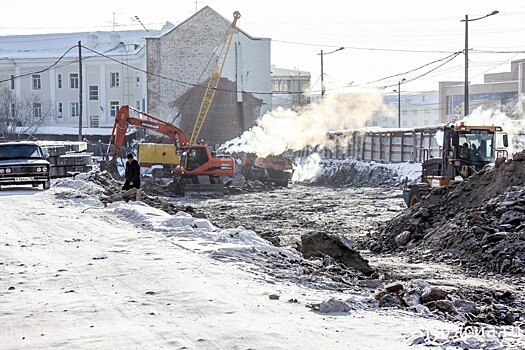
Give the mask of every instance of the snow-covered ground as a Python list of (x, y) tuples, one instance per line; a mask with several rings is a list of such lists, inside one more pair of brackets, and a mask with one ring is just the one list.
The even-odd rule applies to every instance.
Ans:
[[(56, 179), (51, 190), (46, 191), (25, 187), (4, 187), (0, 193), (0, 349), (335, 349), (410, 349), (412, 340), (427, 330), (438, 330), (448, 326), (441, 322), (397, 310), (364, 309), (361, 305), (368, 300), (366, 296), (313, 288), (292, 282), (284, 276), (261, 274), (256, 260), (249, 256), (270, 255), (284, 259), (302, 259), (292, 252), (271, 246), (252, 232), (241, 228), (219, 229), (207, 220), (194, 218), (183, 213), (173, 216), (140, 203), (114, 203), (104, 207), (98, 199), (101, 190), (95, 184), (78, 179)], [(313, 310), (308, 305), (323, 302), (331, 298), (348, 301), (350, 312), (321, 313)]]

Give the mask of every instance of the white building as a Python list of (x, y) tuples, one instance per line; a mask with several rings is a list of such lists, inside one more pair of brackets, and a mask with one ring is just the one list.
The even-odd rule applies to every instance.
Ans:
[(145, 52), (144, 47), (147, 31), (128, 31), (124, 32), (107, 32), (12, 36), (0, 37), (0, 90), (10, 91), (12, 107), (7, 117), (16, 119), (18, 106), (25, 101), (31, 101), (34, 118), (47, 117), (43, 125), (78, 126), (80, 113), (79, 92), (80, 83), (79, 66), (79, 40), (82, 46), (82, 87), (83, 93), (82, 114), (84, 127), (112, 127), (120, 104), (128, 104), (142, 108), (145, 104), (146, 98), (145, 73), (130, 67), (145, 70)]
[[(394, 127), (409, 128), (420, 127), (439, 124), (439, 95), (437, 91), (415, 92), (400, 93), (400, 115), (398, 105), (399, 97), (397, 93), (387, 94), (383, 95), (384, 102), (388, 107), (389, 113), (376, 114), (374, 117), (367, 121), (366, 126), (377, 126), (390, 128)], [(398, 126), (399, 118), (401, 123)]]
[(272, 88), (273, 92), (272, 97), (272, 105), (273, 109), (280, 107), (284, 109), (295, 109), (310, 104), (310, 99), (309, 95), (310, 91), (311, 77), (310, 72), (302, 71), (295, 69), (291, 70), (291, 69), (278, 68), (272, 65)]

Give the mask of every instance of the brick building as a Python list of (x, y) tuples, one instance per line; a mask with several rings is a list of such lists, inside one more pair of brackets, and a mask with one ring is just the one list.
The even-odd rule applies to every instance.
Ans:
[[(189, 135), (193, 129), (203, 95), (216, 58), (232, 20), (225, 18), (207, 6), (169, 31), (156, 37), (146, 38), (147, 58), (146, 66), (149, 73), (147, 80), (148, 112), (176, 124)], [(270, 55), (270, 39), (253, 38), (237, 27), (225, 63), (220, 82), (199, 138), (203, 138), (208, 144), (218, 144), (236, 137), (246, 130), (255, 125), (256, 120), (271, 109), (271, 98), (272, 94)]]

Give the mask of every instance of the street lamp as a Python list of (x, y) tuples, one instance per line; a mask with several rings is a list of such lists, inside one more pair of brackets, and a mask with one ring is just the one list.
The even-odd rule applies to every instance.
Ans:
[(406, 82), (406, 79), (404, 78), (400, 81), (398, 81), (398, 89), (396, 90), (394, 89), (393, 91), (398, 93), (398, 128), (401, 128), (401, 91), (400, 87), (402, 83)]
[(464, 116), (466, 117), (469, 113), (469, 103), (468, 68), (468, 22), (479, 20), (500, 13), (496, 10), (491, 13), (478, 18), (470, 19), (469, 20), (468, 15), (465, 15), (465, 19), (459, 22), (465, 22), (465, 48), (464, 52), (465, 58), (465, 69), (464, 92)]
[(333, 51), (325, 53), (324, 54), (322, 49), (320, 53), (321, 54), (317, 54), (321, 56), (321, 97), (325, 97), (324, 96), (326, 89), (324, 84), (324, 80), (323, 55), (327, 55), (345, 49), (345, 47), (341, 47)]

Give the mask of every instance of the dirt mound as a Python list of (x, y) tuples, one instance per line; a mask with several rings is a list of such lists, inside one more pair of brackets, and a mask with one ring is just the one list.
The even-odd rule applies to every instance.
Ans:
[(340, 186), (347, 187), (393, 187), (400, 186), (407, 175), (411, 178), (415, 178), (419, 176), (421, 167), (417, 164), (401, 163), (403, 164), (386, 164), (362, 162), (350, 159), (345, 160), (324, 160), (322, 164), (322, 169), (320, 173), (311, 183), (318, 185)]
[(372, 233), (369, 242), (369, 248), (374, 252), (404, 251), (413, 261), (435, 260), (459, 265), (474, 273), (483, 274), (487, 272), (521, 274), (525, 273), (525, 164), (523, 154), (516, 154), (513, 161), (504, 162), (495, 167), (487, 167), (477, 174), (456, 185), (434, 189), (419, 203), (388, 222), (380, 226), (376, 232)]

